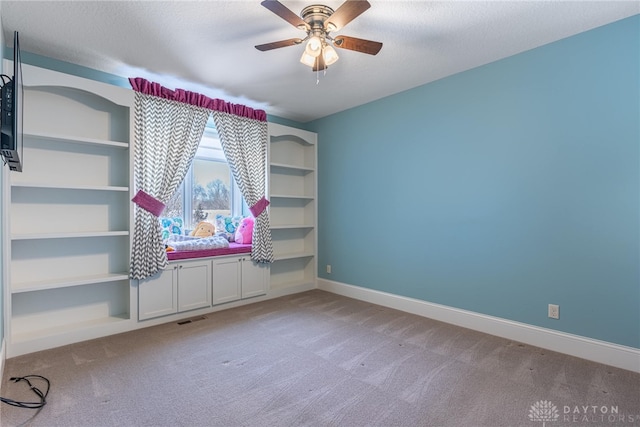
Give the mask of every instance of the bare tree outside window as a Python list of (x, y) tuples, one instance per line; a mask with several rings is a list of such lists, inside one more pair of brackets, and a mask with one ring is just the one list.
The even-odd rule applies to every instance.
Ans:
[(192, 207), (194, 224), (203, 220), (214, 222), (216, 214), (231, 215), (231, 176), (229, 167), (227, 163), (220, 161), (196, 158), (193, 165), (192, 188), (191, 194), (192, 198)]

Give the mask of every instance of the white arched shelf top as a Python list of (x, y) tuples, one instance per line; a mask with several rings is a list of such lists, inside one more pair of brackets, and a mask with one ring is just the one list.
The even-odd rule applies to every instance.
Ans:
[(269, 133), (271, 142), (275, 142), (283, 140), (295, 141), (295, 142), (307, 145), (314, 145), (316, 142), (317, 134), (307, 131), (274, 123), (269, 123)]
[(128, 147), (130, 143), (131, 117), (134, 95), (133, 90), (107, 84), (36, 67), (25, 66), (23, 70), (24, 92), (23, 104), (24, 110), (24, 135), (39, 138), (44, 135), (51, 139), (66, 140), (70, 142), (81, 142)]
[(269, 163), (272, 169), (276, 168), (281, 169), (296, 169), (307, 173), (316, 170), (316, 150), (317, 134), (300, 129), (293, 128), (273, 123), (269, 123)]
[(115, 104), (128, 107), (133, 105), (134, 94), (133, 90), (88, 79), (24, 64), (22, 65), (23, 77), (23, 84), (26, 89), (39, 87), (37, 86), (66, 88), (83, 91), (95, 96), (103, 98)]

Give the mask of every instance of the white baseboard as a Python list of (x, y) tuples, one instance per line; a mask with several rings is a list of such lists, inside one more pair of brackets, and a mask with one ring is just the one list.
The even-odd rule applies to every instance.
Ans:
[(318, 289), (437, 320), (485, 333), (569, 355), (640, 373), (640, 349), (615, 344), (504, 319), (433, 303), (421, 300), (318, 278), (317, 283)]

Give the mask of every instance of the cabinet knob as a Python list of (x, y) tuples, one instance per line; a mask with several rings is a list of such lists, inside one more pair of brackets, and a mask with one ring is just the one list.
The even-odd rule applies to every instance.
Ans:
[(184, 266), (180, 265), (179, 268), (182, 269), (183, 267)]

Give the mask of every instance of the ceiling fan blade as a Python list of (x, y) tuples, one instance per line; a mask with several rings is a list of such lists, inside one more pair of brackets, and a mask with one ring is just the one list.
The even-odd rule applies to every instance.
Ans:
[(313, 67), (313, 71), (318, 71), (325, 70), (327, 67), (324, 60), (323, 56), (321, 53), (316, 59), (315, 63)]
[(376, 55), (381, 49), (383, 45), (382, 43), (353, 37), (345, 36), (336, 36), (333, 41), (335, 46), (339, 48), (351, 50), (360, 52), (372, 55)]
[(266, 51), (279, 48), (284, 47), (300, 44), (303, 40), (299, 38), (292, 38), (290, 39), (258, 45), (255, 46), (255, 48), (261, 51)]
[(365, 0), (347, 0), (324, 22), (325, 30), (330, 31), (335, 31), (339, 30), (365, 11), (371, 6), (369, 2)]
[(292, 25), (302, 30), (307, 30), (309, 26), (301, 18), (285, 6), (276, 0), (265, 0), (261, 2), (262, 7), (263, 6), (283, 19), (288, 22)]

